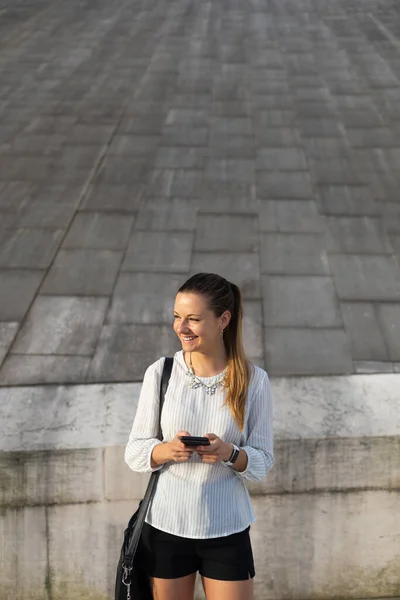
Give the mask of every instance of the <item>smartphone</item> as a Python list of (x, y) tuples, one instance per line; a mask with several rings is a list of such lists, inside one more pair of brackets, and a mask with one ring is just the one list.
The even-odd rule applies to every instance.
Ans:
[(204, 446), (208, 446), (210, 445), (210, 441), (209, 439), (205, 437), (187, 436), (181, 436), (180, 439), (186, 446), (191, 447)]

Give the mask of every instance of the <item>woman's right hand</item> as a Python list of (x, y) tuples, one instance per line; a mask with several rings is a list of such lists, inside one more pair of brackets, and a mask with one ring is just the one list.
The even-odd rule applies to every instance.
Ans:
[(194, 451), (195, 450), (184, 445), (182, 441), (180, 440), (180, 436), (191, 436), (187, 431), (179, 431), (171, 442), (168, 443), (171, 458), (169, 459), (175, 462), (180, 463), (189, 461)]

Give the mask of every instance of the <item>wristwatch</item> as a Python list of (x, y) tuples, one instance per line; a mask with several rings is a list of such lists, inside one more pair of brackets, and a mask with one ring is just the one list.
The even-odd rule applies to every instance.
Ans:
[(229, 466), (233, 466), (239, 456), (240, 450), (235, 444), (232, 444), (233, 448), (233, 449), (232, 453), (230, 457), (227, 461), (223, 461), (225, 465)]

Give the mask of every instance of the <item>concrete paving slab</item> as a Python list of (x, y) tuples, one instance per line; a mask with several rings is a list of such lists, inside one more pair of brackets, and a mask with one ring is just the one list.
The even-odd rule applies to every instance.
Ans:
[(222, 251), (247, 252), (256, 251), (258, 247), (257, 219), (253, 216), (235, 215), (211, 215), (199, 214), (197, 218), (197, 226), (194, 251)]
[(4, 386), (50, 384), (58, 383), (69, 384), (84, 383), (90, 363), (90, 358), (85, 356), (68, 356), (13, 354), (9, 354), (5, 360), (0, 370), (0, 385)]
[(323, 222), (318, 211), (317, 203), (313, 200), (306, 200), (302, 201), (298, 200), (287, 200), (283, 202), (278, 200), (262, 200), (260, 203), (259, 216), (260, 232), (267, 232), (294, 233), (321, 233), (323, 229)]
[(79, 249), (77, 248), (96, 249), (124, 250), (128, 243), (131, 230), (134, 219), (131, 215), (105, 214), (101, 213), (83, 213), (76, 216), (63, 243), (63, 249)]
[(14, 339), (19, 327), (19, 324), (10, 322), (11, 323), (0, 323), (0, 365), (1, 365)]
[(334, 255), (329, 258), (329, 262), (332, 272), (335, 286), (337, 290), (339, 297), (344, 300), (388, 300), (395, 301), (400, 298), (400, 268), (395, 259), (391, 256), (385, 256), (339, 255)]
[(72, 250), (62, 250), (58, 253), (52, 266), (49, 271), (41, 289), (41, 294), (72, 296), (107, 296), (112, 293), (122, 259), (124, 253), (108, 250), (70, 249)]
[(389, 361), (389, 356), (388, 350), (383, 336), (383, 332), (380, 326), (375, 307), (372, 303), (364, 302), (343, 302), (341, 305), (341, 310), (347, 333), (351, 343), (351, 351), (353, 359), (359, 361)]
[(107, 317), (107, 321), (112, 324), (123, 323), (150, 324), (167, 324), (172, 325), (173, 317), (173, 305), (176, 292), (185, 280), (185, 275), (173, 273), (147, 273), (120, 273), (116, 285)]
[(43, 271), (12, 269), (0, 269), (0, 278), (1, 282), (0, 289), (0, 321), (22, 321), (41, 283), (43, 276)]
[(136, 218), (134, 227), (135, 231), (139, 230), (156, 231), (193, 231), (196, 227), (196, 223), (197, 203), (189, 198), (172, 198), (157, 197), (153, 198), (147, 198), (143, 201)]
[(97, 212), (107, 212), (135, 214), (138, 209), (143, 193), (143, 184), (132, 185), (124, 184), (98, 184), (90, 187), (80, 207), (80, 211)]
[(262, 287), (263, 292), (264, 318), (267, 327), (329, 328), (343, 328), (343, 322), (334, 288), (329, 277), (289, 277), (269, 276), (263, 278)]
[(90, 298), (46, 296), (40, 296), (35, 301), (20, 331), (12, 351), (18, 354), (32, 354), (91, 355), (95, 348), (107, 308), (107, 298)]
[(276, 233), (263, 233), (260, 235), (261, 247), (260, 251), (261, 257), (261, 272), (270, 274), (303, 275), (328, 275), (328, 262), (326, 253), (324, 246), (322, 235), (318, 234)]
[(155, 272), (188, 273), (190, 266), (191, 255), (193, 244), (193, 233), (187, 232), (146, 231), (137, 231), (131, 237), (122, 266), (123, 271)]
[(390, 359), (394, 361), (400, 361), (400, 304), (396, 304), (378, 305), (377, 309), (379, 321), (383, 330), (384, 337), (388, 347)]
[(384, 254), (392, 254), (392, 249), (388, 239), (384, 231), (380, 220), (367, 217), (331, 217), (326, 218), (327, 237), (326, 241), (327, 251), (331, 253), (348, 254), (371, 254), (375, 255)]
[(345, 331), (336, 329), (265, 328), (265, 349), (267, 370), (280, 376), (297, 375), (305, 375), (313, 373), (317, 370), (321, 374), (330, 375), (353, 372), (349, 343)]
[(0, 267), (5, 267), (17, 269), (45, 269), (49, 267), (53, 257), (61, 241), (64, 232), (60, 229), (34, 229), (20, 228), (9, 232), (10, 235), (0, 249)]

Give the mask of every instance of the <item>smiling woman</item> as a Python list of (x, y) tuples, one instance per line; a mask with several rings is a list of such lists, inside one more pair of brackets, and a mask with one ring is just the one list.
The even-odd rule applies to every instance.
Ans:
[[(154, 597), (160, 600), (193, 600), (196, 571), (201, 573), (207, 600), (252, 600), (254, 568), (249, 529), (255, 518), (244, 479), (262, 481), (273, 464), (272, 404), (268, 377), (265, 371), (253, 365), (246, 359), (242, 342), (242, 302), (239, 288), (218, 274), (196, 274), (180, 287), (176, 296), (174, 310), (174, 329), (182, 344), (182, 350), (175, 354), (171, 377), (161, 415), (162, 439), (158, 439), (158, 389), (165, 358), (161, 358), (147, 369), (134, 422), (125, 454), (126, 462), (135, 471), (144, 472), (160, 470), (157, 487), (150, 505), (138, 550), (138, 561), (153, 583)], [(203, 445), (184, 445), (182, 436), (203, 437), (195, 443)]]

